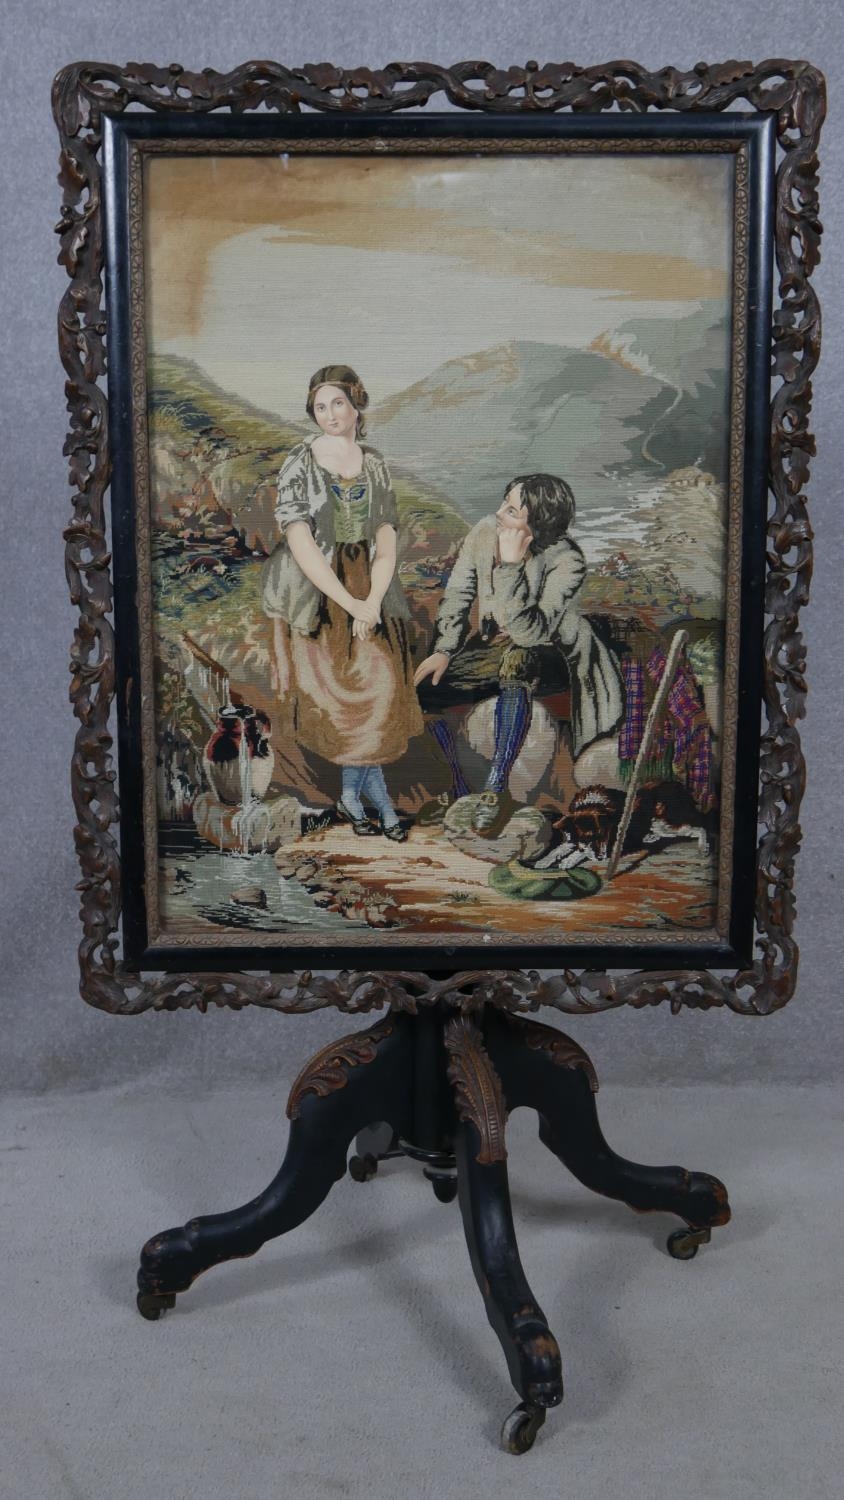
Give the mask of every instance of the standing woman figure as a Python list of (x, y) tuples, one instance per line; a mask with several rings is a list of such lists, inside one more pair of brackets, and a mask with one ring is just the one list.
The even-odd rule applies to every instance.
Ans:
[(364, 808), (364, 798), (377, 809), (382, 833), (396, 842), (406, 839), (381, 768), (404, 755), (410, 738), (424, 731), (413, 680), (407, 625), (409, 609), (395, 574), (398, 516), (389, 470), (380, 452), (362, 441), (368, 396), (355, 370), (340, 364), (321, 367), (310, 380), (305, 409), (320, 431), (291, 449), (279, 473), (276, 516), (283, 539), (264, 566), (263, 606), (273, 620), (280, 695), (292, 697), (296, 737), (303, 746), (342, 768), (342, 789), (336, 812), (360, 835), (377, 833)]

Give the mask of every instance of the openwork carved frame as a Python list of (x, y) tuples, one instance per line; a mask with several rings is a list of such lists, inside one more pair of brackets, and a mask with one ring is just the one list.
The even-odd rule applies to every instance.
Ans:
[[(806, 62), (775, 59), (757, 65), (741, 62), (651, 72), (629, 61), (582, 69), (568, 63), (497, 68), (475, 60), (445, 68), (426, 63), (394, 63), (381, 70), (343, 70), (324, 63), (294, 70), (268, 62), (249, 62), (227, 74), (143, 65), (70, 64), (54, 80), (53, 109), (61, 140), (60, 260), (70, 279), (59, 308), (59, 338), (70, 418), (66, 444), (74, 514), (65, 532), (67, 580), (79, 615), (71, 652), (71, 702), (79, 723), (72, 763), (83, 933), (80, 949), (81, 995), (111, 1013), (130, 1014), (153, 1008), (262, 1005), (279, 1011), (409, 1009), (443, 1000), (466, 1012), (490, 1003), (511, 1011), (533, 1011), (543, 1005), (576, 1014), (624, 1005), (725, 1006), (743, 1014), (767, 1014), (785, 1005), (795, 990), (798, 952), (794, 936), (793, 874), (805, 773), (797, 725), (805, 707), (804, 645), (798, 626), (799, 610), (808, 600), (813, 555), (805, 494), (814, 442), (809, 429), (811, 382), (820, 351), (820, 310), (810, 279), (819, 259), (817, 145), (826, 107), (823, 75)], [(773, 317), (763, 689), (765, 720), (761, 746), (755, 957), (736, 973), (686, 969), (616, 974), (568, 969), (547, 979), (534, 972), (468, 971), (437, 978), (409, 972), (345, 972), (334, 978), (306, 973), (282, 977), (250, 972), (143, 975), (129, 971), (118, 957), (121, 892), (120, 858), (111, 828), (119, 818), (109, 718), (116, 691), (113, 595), (104, 503), (111, 473), (105, 376), (107, 352), (101, 157), (103, 117), (135, 108), (197, 115), (213, 111), (391, 115), (425, 106), (437, 95), (459, 109), (507, 116), (548, 113), (753, 110), (774, 118), (778, 145), (775, 215), (775, 248), (779, 294)]]

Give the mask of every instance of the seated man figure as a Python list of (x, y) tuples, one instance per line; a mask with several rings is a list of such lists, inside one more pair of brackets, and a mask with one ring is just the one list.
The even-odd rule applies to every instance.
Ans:
[[(459, 765), (452, 731), (441, 713), (451, 703), (497, 695), (494, 751), (485, 790), (500, 800), (507, 791), (510, 773), (528, 734), (533, 698), (569, 688), (571, 699), (570, 726), (575, 757), (596, 738), (613, 733), (621, 721), (624, 705), (622, 679), (614, 658), (579, 611), (577, 598), (587, 570), (583, 553), (568, 533), (576, 508), (571, 490), (562, 478), (540, 472), (511, 480), (497, 512), (477, 523), (465, 537), (439, 606), (432, 652), (418, 667), (414, 678), (431, 731), (450, 764), (455, 799), (470, 793)], [(470, 639), (470, 614), (477, 599), (481, 631)]]

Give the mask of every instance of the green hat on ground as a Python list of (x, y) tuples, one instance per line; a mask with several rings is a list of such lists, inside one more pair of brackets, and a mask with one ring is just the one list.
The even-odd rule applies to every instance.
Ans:
[(563, 871), (535, 870), (517, 860), (512, 860), (492, 868), (488, 877), (488, 884), (501, 893), (517, 899), (538, 900), (574, 900), (594, 894), (601, 888), (601, 880), (595, 872), (582, 866)]

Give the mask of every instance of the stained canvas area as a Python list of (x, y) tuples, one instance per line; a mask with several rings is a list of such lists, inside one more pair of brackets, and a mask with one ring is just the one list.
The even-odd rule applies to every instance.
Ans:
[[(160, 856), (156, 889), (160, 929), (169, 937), (226, 937), (477, 934), (551, 942), (617, 933), (654, 939), (713, 931), (720, 895), (730, 408), (733, 160), (728, 154), (631, 157), (156, 157), (145, 165), (145, 245), (150, 548), (155, 692), (153, 745)], [(414, 669), (456, 628), (442, 680), (423, 679), (413, 703), (388, 675), (356, 730), (407, 718), (407, 747), (382, 762), (383, 782), (406, 839), (386, 839), (382, 794), (361, 789), (370, 837), (337, 814), (345, 783), (342, 763), (326, 754), (337, 712), (324, 700), (325, 737), (307, 731), (303, 704), (323, 670), (319, 621), (302, 630), (268, 609), (267, 571), (285, 544), (278, 475), (320, 432), (304, 408), (313, 371), (339, 361), (355, 369), (368, 394), (366, 442), (383, 460), (395, 502), (397, 560), (393, 586), (405, 604), (403, 651)], [(552, 545), (583, 566), (567, 583), (565, 630), (547, 628), (540, 604), (549, 551), (533, 542), (524, 598), (497, 607), (484, 579), (499, 566), (494, 518), (516, 476), (558, 477), (574, 497), (573, 517)], [(661, 690), (664, 699), (642, 756), (643, 739)], [(359, 641), (344, 645), (353, 666)]]

